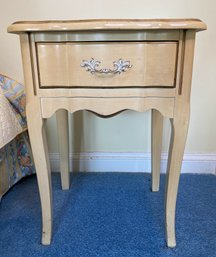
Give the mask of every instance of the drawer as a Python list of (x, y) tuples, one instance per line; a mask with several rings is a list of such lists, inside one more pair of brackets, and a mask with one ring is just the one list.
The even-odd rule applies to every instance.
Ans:
[(47, 88), (54, 87), (58, 88), (65, 87), (107, 88), (112, 87), (175, 87), (178, 42), (147, 42), (97, 43), (76, 43), (61, 43), (37, 43), (36, 47), (39, 82), (41, 88)]

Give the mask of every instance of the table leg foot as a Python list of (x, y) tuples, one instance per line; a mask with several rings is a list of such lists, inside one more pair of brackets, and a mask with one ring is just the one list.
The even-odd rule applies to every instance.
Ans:
[(176, 241), (175, 236), (172, 238), (167, 238), (167, 246), (170, 248), (175, 248), (176, 246)]
[(43, 231), (42, 234), (42, 239), (41, 243), (44, 245), (50, 245), (51, 241), (51, 233), (48, 231)]

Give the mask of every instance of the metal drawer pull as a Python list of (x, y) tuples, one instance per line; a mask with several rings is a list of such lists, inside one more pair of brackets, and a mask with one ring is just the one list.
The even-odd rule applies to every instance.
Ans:
[(121, 59), (117, 60), (119, 61), (114, 61), (113, 64), (115, 69), (103, 68), (100, 69), (98, 68), (101, 62), (96, 60), (95, 61), (93, 57), (91, 60), (83, 60), (81, 64), (81, 68), (82, 67), (86, 68), (86, 71), (88, 71), (92, 74), (96, 73), (111, 74), (121, 74), (121, 73), (126, 71), (132, 67), (132, 66), (130, 63), (130, 61), (125, 61)]

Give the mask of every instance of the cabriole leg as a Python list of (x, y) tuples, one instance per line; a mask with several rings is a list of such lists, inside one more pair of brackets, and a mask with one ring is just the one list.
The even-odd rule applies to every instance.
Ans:
[(34, 112), (27, 112), (28, 126), (30, 140), (33, 154), (37, 177), (41, 203), (42, 211), (42, 244), (49, 245), (51, 241), (52, 229), (52, 191), (51, 182), (50, 165), (49, 161), (47, 143), (45, 127), (45, 120), (41, 116), (39, 111), (34, 115), (31, 114)]
[(175, 230), (175, 221), (176, 203), (178, 188), (180, 174), (182, 162), (185, 146), (188, 128), (189, 112), (185, 110), (185, 112), (179, 113), (179, 115), (170, 120), (171, 122), (171, 137), (169, 153), (168, 161), (167, 174), (166, 192), (165, 205), (165, 215), (167, 243), (168, 247), (176, 247)]

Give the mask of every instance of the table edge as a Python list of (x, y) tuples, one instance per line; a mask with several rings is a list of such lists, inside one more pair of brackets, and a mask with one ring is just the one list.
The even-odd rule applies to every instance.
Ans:
[(8, 33), (24, 33), (42, 31), (73, 31), (96, 30), (151, 30), (149, 29), (161, 30), (166, 29), (170, 30), (177, 29), (193, 29), (199, 31), (207, 29), (206, 24), (202, 21), (198, 19), (190, 18), (192, 19), (102, 19), (80, 20), (57, 20), (35, 21), (18, 21), (12, 24), (8, 28)]

